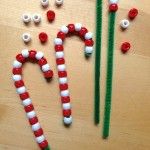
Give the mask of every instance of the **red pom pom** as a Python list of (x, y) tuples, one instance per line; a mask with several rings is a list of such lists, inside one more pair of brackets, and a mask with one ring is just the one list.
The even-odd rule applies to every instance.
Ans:
[(121, 46), (121, 51), (124, 53), (128, 52), (131, 46), (130, 43), (126, 42), (124, 42)]
[(110, 4), (109, 7), (109, 11), (112, 12), (116, 12), (118, 9), (118, 5), (116, 4)]
[(47, 12), (47, 19), (50, 21), (48, 22), (52, 22), (55, 18), (55, 12), (51, 10), (50, 10), (48, 11)]
[(48, 38), (48, 36), (45, 32), (41, 32), (39, 35), (39, 40), (43, 43), (47, 42)]
[(134, 19), (138, 14), (138, 10), (135, 8), (133, 8), (129, 11), (128, 16), (130, 19)]

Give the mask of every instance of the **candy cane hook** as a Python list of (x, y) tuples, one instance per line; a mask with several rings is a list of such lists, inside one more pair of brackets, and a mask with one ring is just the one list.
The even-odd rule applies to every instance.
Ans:
[(91, 32), (87, 32), (89, 31), (79, 23), (74, 24), (70, 24), (67, 26), (62, 26), (61, 30), (58, 32), (57, 37), (54, 41), (56, 54), (56, 61), (58, 73), (59, 81), (60, 94), (62, 103), (63, 113), (63, 117), (64, 124), (69, 125), (72, 123), (71, 108), (69, 92), (68, 88), (67, 79), (67, 75), (65, 63), (64, 54), (63, 50), (64, 50), (63, 46), (63, 42), (67, 35), (71, 33), (71, 34), (75, 34), (79, 36), (84, 40), (85, 44), (85, 54), (86, 56), (90, 56), (92, 54), (93, 50), (93, 45), (94, 43), (92, 39), (92, 34)]
[(53, 72), (54, 71), (50, 70), (50, 66), (47, 64), (47, 60), (44, 57), (43, 53), (41, 52), (37, 52), (33, 50), (29, 51), (26, 49), (21, 51), (23, 52), (22, 53), (17, 55), (16, 58), (16, 59), (13, 63), (13, 71), (12, 69), (13, 74), (13, 78), (15, 86), (18, 89), (16, 90), (19, 95), (25, 110), (25, 111), (33, 132), (34, 132), (35, 138), (39, 146), (42, 150), (50, 150), (48, 143), (44, 135), (42, 127), (41, 127), (35, 112), (34, 109), (34, 107), (30, 98), (29, 99), (29, 94), (26, 90), (24, 83), (22, 79), (22, 66), (25, 61), (29, 59), (32, 60), (37, 61), (39, 65), (40, 66), (45, 78), (52, 78), (53, 74)]

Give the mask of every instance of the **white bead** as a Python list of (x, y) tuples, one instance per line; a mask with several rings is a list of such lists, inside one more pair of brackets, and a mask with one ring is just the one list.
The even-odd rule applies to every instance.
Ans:
[(12, 77), (14, 81), (20, 81), (21, 79), (21, 75), (13, 75)]
[(88, 40), (92, 38), (93, 37), (93, 33), (89, 32), (85, 34), (85, 39)]
[(22, 101), (23, 106), (27, 106), (31, 104), (32, 102), (30, 98), (26, 99)]
[(80, 23), (76, 23), (75, 25), (75, 29), (76, 31), (80, 31), (82, 26), (82, 24)]
[(41, 21), (41, 15), (39, 14), (34, 14), (32, 17), (33, 21), (36, 23), (42, 22)]
[(41, 128), (40, 124), (37, 122), (36, 124), (32, 125), (32, 131), (36, 131)]
[(56, 58), (63, 58), (64, 56), (64, 52), (56, 52)]
[(93, 50), (93, 47), (89, 46), (86, 46), (85, 49), (85, 53), (90, 54), (92, 54)]
[(117, 4), (118, 2), (118, 0), (109, 0), (109, 3), (112, 4)]
[(60, 84), (64, 84), (68, 82), (67, 79), (68, 78), (62, 77), (64, 78), (59, 78), (59, 82)]
[(61, 31), (66, 34), (67, 34), (69, 30), (68, 27), (66, 27), (65, 25), (61, 27)]
[(68, 117), (64, 117), (64, 124), (69, 125), (72, 123), (72, 116)]
[(45, 72), (50, 70), (50, 68), (49, 64), (46, 64), (42, 66), (42, 71)]
[(36, 115), (35, 111), (31, 111), (27, 113), (27, 117), (30, 118), (32, 118), (36, 116)]
[(66, 110), (71, 109), (71, 104), (69, 103), (63, 103), (63, 109)]
[(66, 70), (66, 66), (63, 64), (62, 65), (58, 65), (57, 67), (59, 72), (60, 71), (65, 71)]
[(120, 26), (124, 29), (128, 28), (130, 24), (129, 20), (125, 19), (120, 22)]
[(31, 21), (31, 17), (30, 14), (23, 14), (22, 17), (23, 22), (25, 23), (29, 23)]
[(42, 143), (45, 139), (44, 135), (40, 135), (42, 136), (36, 137), (37, 144), (38, 143)]
[(55, 38), (54, 43), (56, 45), (62, 45), (62, 39), (58, 38)]
[(23, 49), (21, 53), (23, 54), (21, 55), (25, 58), (28, 58), (29, 57), (29, 53), (28, 49)]
[(22, 65), (23, 64), (18, 61), (16, 59), (13, 63), (13, 67), (16, 68), (20, 68)]
[(63, 0), (55, 0), (56, 4), (58, 5), (62, 5), (63, 4)]
[(69, 90), (64, 90), (63, 91), (62, 90), (60, 94), (62, 97), (66, 97), (69, 96)]
[(41, 0), (41, 4), (43, 7), (47, 7), (49, 4), (49, 0)]
[(23, 86), (19, 88), (17, 88), (17, 92), (18, 94), (22, 94), (26, 92), (26, 88)]
[(41, 51), (37, 52), (35, 57), (36, 57), (37, 60), (39, 60), (44, 56), (43, 52), (39, 52)]
[(22, 36), (23, 41), (26, 43), (29, 43), (27, 42), (31, 41), (31, 35), (28, 33), (24, 33)]

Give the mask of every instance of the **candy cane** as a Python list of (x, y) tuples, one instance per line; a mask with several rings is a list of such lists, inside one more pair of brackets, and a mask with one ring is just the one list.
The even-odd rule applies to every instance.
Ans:
[(43, 53), (41, 52), (37, 52), (33, 50), (29, 51), (26, 49), (21, 51), (23, 52), (22, 53), (17, 55), (16, 58), (16, 59), (13, 63), (13, 71), (12, 69), (13, 74), (13, 78), (15, 86), (17, 90), (16, 90), (19, 95), (25, 110), (25, 111), (33, 132), (34, 132), (35, 138), (40, 148), (44, 150), (48, 150), (50, 149), (47, 141), (44, 135), (42, 127), (41, 127), (35, 112), (34, 109), (34, 107), (30, 98), (29, 99), (29, 94), (26, 90), (24, 83), (22, 79), (22, 68), (23, 62), (24, 64), (26, 60), (30, 59), (38, 62), (39, 66), (40, 66), (45, 78), (50, 78), (53, 76), (53, 72), (54, 71), (50, 70), (50, 66), (47, 64), (47, 60), (44, 57)]
[(94, 43), (92, 39), (92, 34), (91, 32), (87, 32), (89, 31), (79, 23), (74, 24), (70, 24), (67, 26), (62, 26), (61, 30), (58, 32), (57, 37), (54, 41), (56, 54), (56, 61), (58, 73), (59, 81), (60, 94), (62, 103), (63, 115), (64, 118), (63, 119), (65, 125), (69, 125), (72, 123), (71, 108), (69, 92), (68, 88), (67, 79), (67, 75), (65, 63), (64, 54), (63, 50), (64, 50), (63, 46), (63, 42), (66, 37), (68, 34), (72, 33), (79, 36), (83, 39), (84, 39), (85, 45), (85, 54), (86, 56), (90, 56), (92, 54), (93, 50), (93, 45)]

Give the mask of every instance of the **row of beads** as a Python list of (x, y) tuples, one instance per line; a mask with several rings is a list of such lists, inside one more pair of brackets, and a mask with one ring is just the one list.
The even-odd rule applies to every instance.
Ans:
[(60, 94), (61, 98), (63, 111), (63, 115), (64, 119), (63, 118), (64, 124), (69, 125), (72, 123), (71, 108), (69, 92), (68, 88), (68, 84), (66, 68), (65, 63), (64, 55), (64, 51), (63, 42), (68, 34), (73, 33), (78, 33), (79, 36), (83, 39), (84, 39), (85, 45), (85, 53), (88, 57), (89, 56), (92, 54), (93, 50), (93, 45), (94, 43), (92, 39), (92, 34), (91, 32), (87, 32), (89, 31), (79, 23), (74, 24), (70, 24), (67, 26), (62, 26), (60, 30), (57, 35), (57, 38), (55, 38), (54, 43), (55, 44), (56, 60), (58, 73), (59, 81)]
[(16, 57), (16, 59), (13, 64), (13, 71), (12, 69), (13, 74), (13, 78), (17, 93), (19, 94), (21, 100), (24, 107), (25, 111), (33, 132), (34, 132), (35, 138), (41, 149), (44, 149), (48, 147), (48, 143), (43, 133), (43, 129), (41, 127), (35, 112), (34, 109), (34, 107), (25, 86), (23, 81), (22, 78), (22, 66), (25, 61), (29, 59), (33, 60), (38, 61), (39, 66), (40, 66), (42, 71), (44, 74), (45, 78), (50, 78), (53, 76), (53, 72), (54, 71), (50, 70), (50, 66), (47, 64), (47, 60), (44, 57), (43, 53), (41, 52), (37, 52), (33, 50), (29, 51), (27, 49), (23, 49), (21, 54), (18, 54)]

